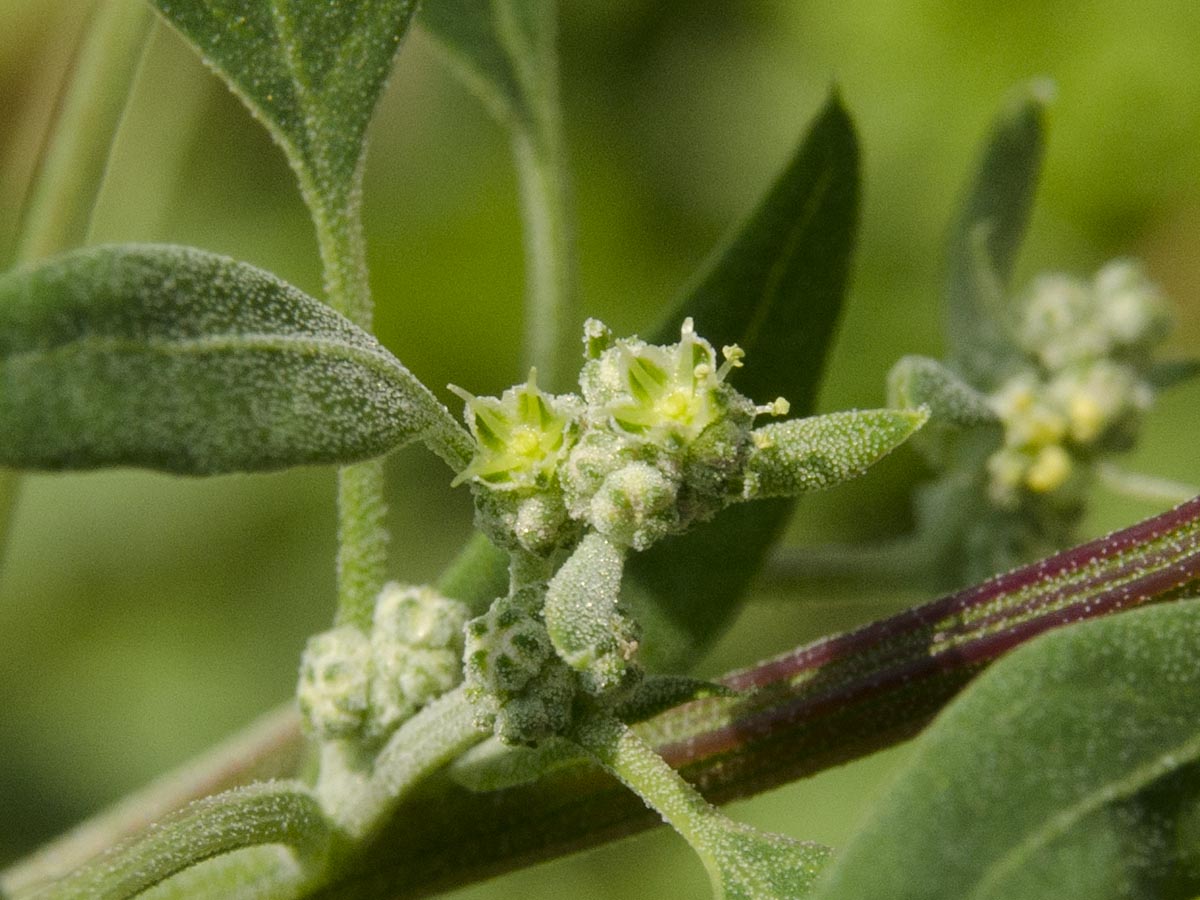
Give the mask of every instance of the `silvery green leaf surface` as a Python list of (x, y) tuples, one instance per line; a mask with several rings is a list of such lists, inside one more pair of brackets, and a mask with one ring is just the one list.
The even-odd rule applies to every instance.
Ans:
[(1027, 226), (1043, 158), (1045, 108), (1053, 88), (1045, 82), (1031, 82), (995, 121), (980, 160), (948, 235), (945, 290), (949, 349), (953, 366), (973, 384), (987, 388), (1002, 370), (1006, 360), (1014, 354), (1000, 318), (1005, 312), (996, 294), (1007, 288), (1015, 259)]
[(861, 475), (873, 464), (899, 446), (929, 419), (926, 409), (912, 410), (879, 409), (860, 411), (848, 411), (770, 424), (754, 430), (756, 447), (748, 463), (747, 498), (792, 496), (829, 487)]
[(537, 76), (538, 68), (553, 64), (553, 0), (427, 0), (420, 10), (419, 21), (444, 50), (454, 70), (479, 97), (494, 117), (503, 123), (534, 132), (533, 122), (539, 110), (538, 89), (546, 80)]
[(967, 427), (995, 422), (997, 418), (986, 397), (937, 360), (922, 356), (911, 355), (900, 358), (888, 374), (888, 404), (894, 407), (913, 408), (923, 405), (929, 406), (932, 421)]
[(715, 836), (711, 845), (703, 849), (695, 848), (705, 859), (713, 875), (715, 900), (801, 900), (811, 896), (814, 883), (831, 855), (827, 848), (815, 843), (797, 841), (784, 836), (762, 831), (721, 817), (716, 823), (722, 827), (719, 836)]
[(919, 739), (914, 756), (856, 836), (832, 864), (819, 900), (963, 900), (1189, 900), (1200, 894), (1200, 725), (1195, 713), (1200, 684), (1200, 604), (1193, 600), (1148, 607), (1057, 630), (1019, 648), (992, 666), (948, 707)]
[[(693, 316), (697, 331), (717, 346), (736, 343), (746, 351), (746, 365), (731, 378), (738, 390), (762, 403), (784, 395), (798, 416), (811, 413), (845, 294), (858, 220), (859, 152), (853, 124), (839, 97), (834, 93), (812, 123), (796, 151), (748, 219), (735, 229), (700, 272), (679, 305), (652, 337), (662, 343), (675, 342), (682, 318)], [(653, 668), (670, 671), (692, 662), (732, 618), (741, 598), (794, 507), (786, 499), (732, 507), (684, 536), (668, 539), (630, 560), (629, 570), (638, 583), (630, 601), (638, 605), (636, 615), (646, 628), (642, 659)]]
[(341, 463), (376, 456), (419, 438), (459, 468), (470, 453), (469, 437), (431, 393), (380, 344), (334, 311), (259, 269), (195, 249), (152, 245), (123, 245), (84, 250), (0, 277), (0, 465), (36, 469), (73, 469), (109, 466), (138, 466), (185, 474), (265, 470), (302, 464)]
[(306, 0), (151, 0), (160, 13), (189, 40), (272, 133), (298, 173), (308, 200), (333, 212), (356, 202), (357, 175), (364, 153), (366, 131), (396, 53), (415, 10), (415, 0), (357, 0), (353, 2), (310, 2)]

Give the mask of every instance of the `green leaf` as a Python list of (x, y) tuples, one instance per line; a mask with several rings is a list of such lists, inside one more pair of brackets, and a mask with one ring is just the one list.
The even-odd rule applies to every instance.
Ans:
[(400, 43), (415, 10), (415, 0), (357, 0), (353, 2), (312, 2), (308, 0), (152, 0), (153, 4), (195, 47), (273, 134), (296, 171), (310, 205), (334, 212), (355, 204), (366, 131)]
[(928, 410), (878, 410), (841, 412), (766, 425), (753, 431), (756, 447), (749, 460), (746, 499), (793, 496), (830, 487), (858, 476), (905, 441), (929, 419)]
[[(746, 366), (735, 374), (738, 390), (762, 402), (783, 394), (799, 416), (813, 412), (818, 385), (844, 298), (857, 225), (859, 188), (857, 140), (848, 114), (835, 93), (817, 117), (797, 151), (754, 212), (704, 268), (677, 308), (652, 337), (659, 343), (674, 343), (683, 317), (693, 316), (697, 330), (717, 346), (736, 343), (746, 351)], [(791, 500), (778, 500), (730, 508), (714, 520), (681, 537), (669, 539), (630, 560), (629, 570), (638, 583), (629, 600), (646, 629), (643, 658), (650, 667), (669, 671), (692, 661), (732, 618), (739, 601), (793, 509)]]
[[(230, 852), (256, 846), (279, 844), (291, 849), (299, 865), (277, 866), (270, 875), (279, 881), (277, 895), (297, 896), (305, 878), (322, 870), (337, 839), (334, 828), (308, 787), (296, 781), (274, 781), (257, 783), (198, 800), (126, 842), (97, 857), (37, 895), (68, 900), (79, 898), (131, 898), (205, 861)], [(209, 871), (198, 870), (200, 885)], [(219, 878), (220, 869), (209, 870)]]
[(912, 408), (924, 405), (929, 408), (933, 421), (958, 426), (968, 427), (996, 422), (998, 417), (988, 404), (987, 397), (969, 385), (939, 361), (924, 356), (910, 355), (899, 359), (888, 374), (888, 404), (893, 407)]
[(1044, 114), (1052, 88), (1044, 81), (1030, 83), (994, 123), (985, 149), (950, 232), (947, 249), (946, 301), (948, 334), (952, 363), (972, 384), (988, 387), (1014, 352), (1006, 335), (996, 292), (1006, 289), (1032, 207), (1043, 154)]
[(1049, 898), (1190, 900), (1200, 891), (1200, 726), (1195, 707), (1200, 685), (1200, 602), (1186, 601), (1140, 609), (1062, 629), (1027, 644), (995, 664), (958, 698), (920, 738), (914, 758), (866, 824), (832, 866), (829, 881), (817, 895), (823, 900), (903, 900)]
[(375, 456), (419, 438), (459, 469), (470, 455), (470, 438), (431, 393), (380, 344), (332, 310), (259, 269), (195, 249), (163, 246), (130, 245), (89, 249), (0, 277), (0, 466), (47, 469), (133, 465), (186, 474), (264, 470), (302, 464), (345, 462)]
[(596, 693), (606, 692), (620, 685), (628, 669), (628, 661), (637, 645), (634, 624), (624, 616), (618, 604), (626, 551), (613, 545), (605, 536), (591, 531), (586, 535), (550, 581), (547, 588), (543, 613), (547, 631), (558, 655), (570, 666), (582, 674), (585, 685)]
[(797, 841), (782, 835), (766, 832), (721, 817), (714, 818), (710, 844), (704, 848), (694, 847), (705, 861), (714, 882), (714, 897), (718, 900), (798, 900), (810, 896), (818, 876), (831, 854), (827, 847), (814, 843)]
[(538, 74), (539, 67), (554, 66), (553, 0), (428, 0), (421, 8), (419, 20), (443, 49), (454, 71), (481, 100), (492, 115), (504, 125), (537, 134), (536, 121), (541, 108), (540, 87), (546, 80)]

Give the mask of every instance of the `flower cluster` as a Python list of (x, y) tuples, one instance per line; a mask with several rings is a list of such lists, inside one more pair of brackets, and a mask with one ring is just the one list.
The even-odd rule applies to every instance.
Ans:
[(677, 345), (656, 346), (637, 339), (614, 339), (604, 324), (589, 319), (584, 332), (587, 359), (580, 376), (580, 395), (551, 395), (538, 390), (533, 372), (525, 385), (505, 391), (501, 398), (478, 398), (454, 388), (466, 401), (466, 421), (477, 443), (477, 452), (457, 481), (470, 481), (475, 492), (480, 527), (500, 545), (542, 555), (575, 542), (583, 529), (595, 530), (619, 545), (639, 550), (716, 513), (738, 495), (752, 443), (750, 435), (757, 414), (786, 414), (786, 400), (759, 408), (725, 382), (730, 371), (741, 365), (742, 351), (735, 346), (725, 347), (720, 365), (713, 347), (695, 333), (691, 319), (686, 319)]
[(463, 628), (470, 613), (465, 605), (441, 596), (428, 587), (405, 587), (390, 582), (377, 597), (370, 634), (352, 625), (344, 625), (311, 637), (304, 651), (297, 696), (308, 730), (325, 739), (361, 739), (372, 743), (382, 740), (426, 704), (462, 681)]
[(796, 495), (854, 477), (925, 423), (927, 410), (882, 410), (849, 412), (754, 427), (758, 416), (787, 414), (785, 399), (760, 407), (729, 385), (727, 376), (743, 362), (740, 348), (725, 346), (719, 355), (686, 318), (677, 343), (660, 347), (635, 338), (616, 339), (602, 323), (591, 319), (584, 328), (585, 357), (577, 394), (550, 395), (537, 388), (535, 377), (495, 398), (478, 398), (460, 390), (477, 451), (458, 479), (472, 484), (478, 526), (512, 556), (510, 592), (466, 626), (465, 691), (481, 727), (490, 727), (506, 743), (535, 743), (570, 729), (577, 702), (617, 705), (643, 678), (636, 656), (643, 632), (622, 605), (621, 588), (626, 556), (710, 518), (730, 504), (763, 497)]
[(1099, 454), (1129, 446), (1141, 415), (1153, 401), (1154, 392), (1146, 377), (1151, 348), (1166, 335), (1169, 324), (1165, 302), (1134, 265), (1120, 260), (1103, 267), (1090, 284), (1058, 274), (1037, 280), (1015, 326), (1015, 338), (1028, 363), (1002, 382), (988, 399), (1003, 428), (1003, 445), (987, 459), (989, 498), (1001, 508), (1016, 508), (1025, 499), (1044, 494), (1061, 504), (1077, 501), (1092, 463)]

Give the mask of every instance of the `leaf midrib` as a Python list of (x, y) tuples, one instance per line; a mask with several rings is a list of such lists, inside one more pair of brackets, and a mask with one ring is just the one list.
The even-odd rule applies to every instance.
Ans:
[(785, 244), (786, 250), (777, 256), (769, 269), (766, 283), (743, 335), (742, 341), (748, 350), (753, 347), (761, 330), (778, 298), (786, 269), (790, 264), (800, 242), (812, 224), (818, 210), (827, 196), (833, 177), (833, 155), (827, 153), (820, 163), (820, 175), (814, 182), (813, 189), (806, 198), (801, 215), (789, 231)]
[(1130, 797), (1156, 780), (1185, 765), (1200, 760), (1200, 733), (1190, 739), (1160, 754), (1122, 778), (1112, 780), (1089, 792), (1088, 796), (1047, 819), (1042, 826), (1013, 847), (985, 870), (985, 874), (967, 896), (969, 900), (986, 900), (992, 893), (993, 888), (1029, 858), (1047, 846), (1056, 838), (1068, 832), (1076, 824), (1108, 803)]
[(294, 337), (275, 334), (248, 333), (186, 338), (138, 338), (103, 336), (84, 337), (48, 346), (0, 356), (0, 364), (57, 357), (68, 357), (86, 353), (141, 353), (201, 355), (240, 351), (268, 351), (322, 357), (333, 357), (355, 361), (374, 371), (391, 376), (392, 382), (398, 377), (415, 382), (415, 378), (391, 359), (386, 350), (376, 351), (334, 339), (315, 336)]

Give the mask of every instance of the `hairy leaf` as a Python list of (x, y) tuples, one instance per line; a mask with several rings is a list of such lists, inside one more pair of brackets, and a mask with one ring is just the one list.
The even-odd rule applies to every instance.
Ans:
[(503, 123), (533, 133), (538, 132), (534, 123), (541, 105), (537, 92), (544, 79), (537, 76), (537, 68), (553, 64), (554, 35), (546, 25), (554, 21), (552, 0), (430, 0), (422, 5), (419, 21), (444, 49), (454, 70), (479, 97), (494, 117)]
[(1145, 608), (1059, 630), (1026, 645), (994, 665), (957, 699), (920, 739), (915, 758), (832, 868), (820, 900), (1050, 898), (1191, 900), (1200, 890), (1200, 724), (1194, 711), (1200, 686), (1200, 603), (1193, 601)]
[[(823, 367), (844, 298), (857, 225), (859, 184), (857, 140), (848, 114), (835, 94), (812, 124), (803, 142), (755, 211), (704, 268), (679, 305), (654, 336), (661, 344), (676, 341), (681, 320), (692, 315), (698, 331), (718, 346), (737, 343), (746, 351), (746, 366), (736, 374), (737, 389), (761, 402), (783, 394), (799, 416), (812, 413)], [(791, 501), (782, 499), (734, 507), (682, 537), (670, 539), (631, 559), (629, 569), (639, 583), (629, 597), (646, 629), (642, 658), (653, 668), (674, 669), (694, 659), (732, 617), (740, 599), (793, 508)]]
[(946, 300), (948, 337), (953, 365), (973, 384), (988, 387), (1013, 351), (999, 318), (1004, 312), (995, 291), (1005, 289), (1029, 219), (1043, 154), (1044, 113), (1051, 89), (1043, 82), (1033, 82), (995, 122), (982, 157), (950, 232), (947, 248)]
[(922, 356), (910, 355), (901, 358), (893, 367), (888, 376), (888, 402), (890, 406), (914, 408), (921, 405), (928, 405), (933, 421), (965, 427), (995, 422), (997, 418), (986, 397), (965, 382), (955, 373), (936, 360)]
[(756, 450), (750, 457), (746, 490), (748, 499), (763, 497), (789, 497), (829, 487), (856, 477), (906, 440), (929, 419), (928, 410), (880, 410), (848, 411), (770, 424), (754, 430)]
[(799, 900), (811, 896), (814, 883), (831, 854), (827, 847), (814, 843), (797, 841), (785, 836), (762, 831), (721, 817), (715, 820), (721, 827), (710, 848), (707, 861), (713, 874), (715, 900)]
[(133, 465), (186, 474), (263, 470), (302, 464), (345, 462), (376, 456), (413, 439), (422, 439), (458, 468), (470, 454), (469, 437), (431, 393), (376, 341), (330, 309), (259, 269), (191, 248), (129, 244), (85, 250), (0, 277), (0, 466), (46, 469)]
[(415, 0), (357, 0), (353, 2), (310, 2), (306, 0), (152, 0), (157, 9), (196, 46), (203, 57), (228, 83), (280, 143), (298, 175), (309, 205), (336, 212), (356, 203), (359, 171), (364, 154), (366, 131), (400, 43), (415, 10)]

